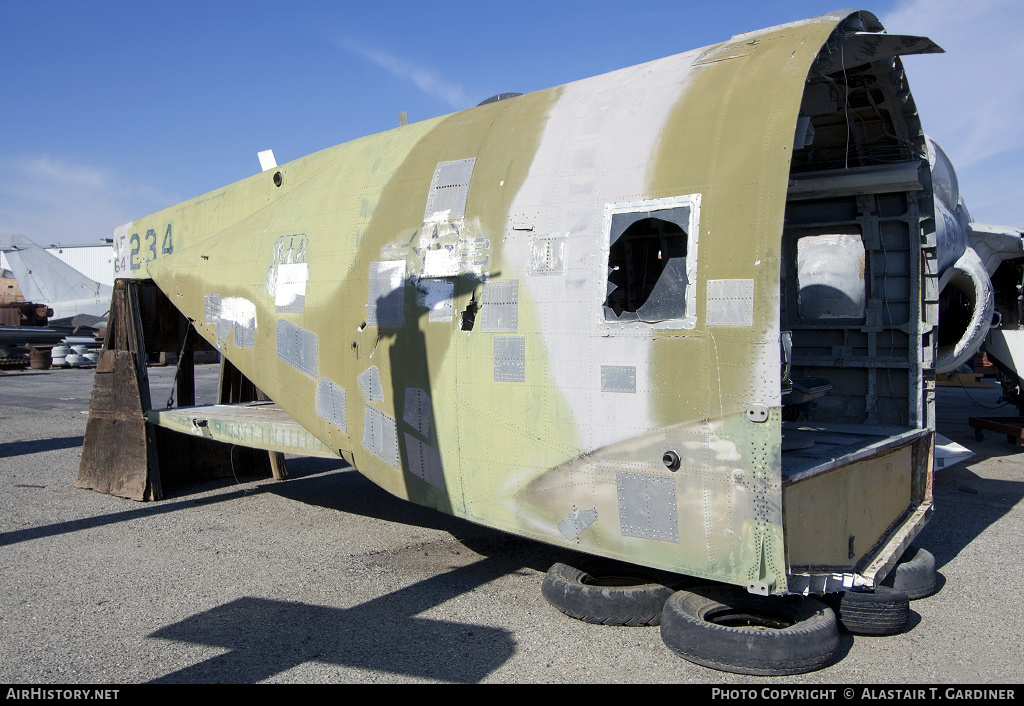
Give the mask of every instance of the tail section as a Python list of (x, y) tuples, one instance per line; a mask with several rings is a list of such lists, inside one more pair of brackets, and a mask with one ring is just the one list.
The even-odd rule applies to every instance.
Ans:
[(47, 305), (55, 311), (51, 320), (68, 319), (81, 314), (104, 318), (109, 310), (112, 288), (87, 277), (22, 235), (0, 235), (0, 249), (5, 255), (26, 300)]

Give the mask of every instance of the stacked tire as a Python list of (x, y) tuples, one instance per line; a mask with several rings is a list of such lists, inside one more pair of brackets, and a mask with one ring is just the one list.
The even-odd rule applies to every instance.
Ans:
[(720, 584), (687, 585), (688, 578), (611, 560), (588, 559), (575, 566), (557, 562), (547, 573), (541, 591), (548, 602), (566, 615), (589, 623), (626, 626), (659, 626), (664, 644), (689, 662), (728, 672), (766, 676), (780, 676), (805, 673), (826, 667), (837, 659), (840, 648), (839, 627), (857, 635), (890, 635), (905, 631), (909, 618), (909, 601), (932, 595), (936, 586), (935, 559), (928, 551), (911, 545), (883, 583), (872, 590), (851, 590), (820, 600), (798, 596), (757, 596), (735, 586)]

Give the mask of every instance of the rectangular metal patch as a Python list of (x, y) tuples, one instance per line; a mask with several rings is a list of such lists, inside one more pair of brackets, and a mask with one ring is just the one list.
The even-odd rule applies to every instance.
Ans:
[(438, 221), (449, 221), (464, 218), (468, 192), (476, 158), (467, 159), (438, 163), (429, 190), (423, 219), (424, 223)]
[(255, 335), (255, 327), (247, 326), (239, 322), (235, 322), (234, 327), (234, 343), (237, 348), (246, 349), (251, 349), (254, 347)]
[(532, 276), (557, 275), (565, 273), (565, 252), (568, 238), (564, 236), (552, 236), (539, 237), (531, 238), (530, 243), (531, 248), (528, 269), (528, 274)]
[(447, 493), (441, 456), (439, 451), (405, 432), (405, 439), (409, 470), (415, 475), (433, 487), (443, 492)]
[(406, 388), (404, 405), (403, 420), (412, 427), (422, 436), (428, 437), (432, 414), (431, 401), (426, 392), (418, 388)]
[(619, 366), (601, 365), (601, 388), (602, 392), (630, 393), (636, 394), (636, 366)]
[(381, 380), (378, 368), (376, 366), (372, 366), (357, 377), (357, 381), (364, 396), (367, 401), (377, 402), (383, 401), (384, 397)]
[(525, 382), (525, 336), (496, 336), (493, 343), (494, 359), (494, 381)]
[(399, 456), (397, 433), (397, 426), (395, 420), (382, 412), (366, 404), (364, 415), (363, 438), (363, 446), (383, 460), (396, 468), (401, 468)]
[(386, 261), (384, 262), (372, 262), (369, 266), (369, 283), (367, 303), (367, 324), (381, 327), (398, 328), (402, 326), (404, 319), (404, 286), (406, 265), (405, 261)]
[(483, 291), (481, 313), (482, 318), (481, 330), (485, 332), (512, 333), (517, 332), (518, 300), (518, 280), (486, 281), (483, 286)]
[(278, 358), (316, 380), (318, 374), (318, 339), (316, 334), (285, 320), (277, 320), (277, 354)]
[(215, 323), (220, 320), (221, 300), (221, 294), (206, 294), (204, 298), (205, 319), (205, 323)]
[(729, 280), (709, 280), (707, 284), (707, 326), (753, 326), (753, 280), (747, 279), (731, 279)]
[(342, 431), (347, 433), (346, 398), (345, 389), (325, 377), (321, 377), (316, 390), (316, 413)]
[(678, 543), (678, 523), (675, 484), (673, 478), (643, 473), (621, 471), (617, 471), (616, 476), (621, 535)]

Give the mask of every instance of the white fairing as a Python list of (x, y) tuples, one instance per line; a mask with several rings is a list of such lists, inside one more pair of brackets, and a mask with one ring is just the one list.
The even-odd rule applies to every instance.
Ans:
[(936, 355), (935, 370), (940, 374), (952, 372), (970, 360), (982, 346), (991, 328), (995, 310), (994, 292), (991, 278), (1002, 261), (1024, 255), (1020, 231), (973, 223), (959, 190), (955, 171), (948, 157), (932, 139), (927, 142), (934, 197), (936, 237), (938, 248), (940, 297), (948, 286), (957, 289), (971, 304), (972, 309), (969, 321), (956, 342), (939, 348)]

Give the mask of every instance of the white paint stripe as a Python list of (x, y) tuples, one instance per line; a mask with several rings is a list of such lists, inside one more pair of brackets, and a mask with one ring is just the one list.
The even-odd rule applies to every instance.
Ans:
[[(538, 213), (536, 222), (531, 222), (533, 236), (567, 233), (564, 276), (527, 277), (530, 260), (530, 239), (523, 232), (505, 242), (503, 277), (519, 277), (527, 290), (524, 294), (536, 308), (553, 378), (579, 423), (584, 445), (588, 451), (631, 437), (653, 426), (649, 405), (648, 359), (651, 353), (651, 335), (603, 337), (599, 328), (606, 291), (607, 265), (603, 258), (605, 204), (649, 199), (647, 178), (671, 110), (686, 89), (696, 52), (690, 52), (567, 85), (551, 111), (530, 170), (510, 209), (511, 214)], [(637, 395), (611, 395), (600, 391), (600, 365), (628, 365), (637, 367)]]

